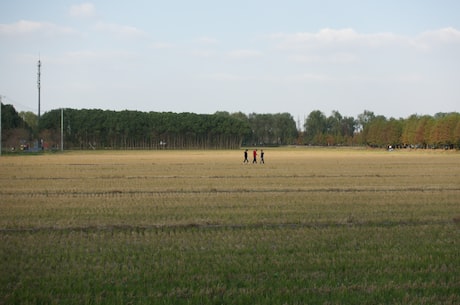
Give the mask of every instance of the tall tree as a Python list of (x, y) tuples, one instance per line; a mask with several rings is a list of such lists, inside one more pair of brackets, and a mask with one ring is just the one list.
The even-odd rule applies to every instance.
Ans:
[(356, 127), (356, 130), (360, 133), (361, 143), (362, 144), (367, 144), (368, 142), (367, 140), (369, 125), (376, 117), (376, 116), (373, 112), (368, 110), (364, 110), (364, 112), (358, 115)]
[(305, 132), (305, 139), (308, 144), (312, 144), (317, 145), (324, 144), (324, 137), (327, 130), (327, 119), (324, 113), (319, 110), (315, 110), (310, 113), (306, 119), (304, 126)]
[(6, 130), (11, 129), (22, 127), (23, 123), (23, 121), (17, 112), (13, 105), (7, 104), (3, 104), (2, 102), (1, 107), (2, 117), (1, 124), (2, 130)]
[(416, 133), (418, 124), (420, 120), (419, 116), (414, 114), (405, 120), (402, 131), (401, 140), (402, 144), (406, 146), (409, 145), (415, 145), (417, 144), (416, 137)]
[(25, 111), (21, 111), (20, 113), (19, 111), (19, 116), (21, 117), (25, 124), (24, 127), (29, 128), (33, 128), (31, 129), (36, 130), (38, 127), (37, 122), (38, 124), (38, 116), (34, 113), (30, 111), (24, 112)]
[(29, 141), (31, 137), (32, 133), (32, 129), (26, 124), (22, 118), (17, 112), (13, 105), (1, 103), (1, 131), (2, 135), (1, 139), (2, 143), (1, 147), (16, 147), (19, 145)]
[(274, 121), (276, 141), (278, 145), (290, 144), (295, 143), (298, 136), (298, 132), (296, 126), (294, 118), (288, 113), (279, 113), (274, 115)]

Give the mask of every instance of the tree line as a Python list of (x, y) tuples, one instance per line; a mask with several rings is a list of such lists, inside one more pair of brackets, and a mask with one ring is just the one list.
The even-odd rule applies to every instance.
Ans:
[(433, 116), (425, 115), (412, 115), (405, 119), (387, 118), (381, 115), (376, 115), (372, 112), (366, 110), (355, 119), (352, 117), (342, 117), (337, 111), (333, 111), (331, 115), (327, 118), (322, 111), (312, 111), (305, 121), (303, 143), (314, 145), (365, 145), (373, 147), (416, 148), (437, 148), (460, 149), (460, 113), (455, 112), (449, 113), (438, 113)]
[[(44, 139), (45, 148), (59, 147), (62, 132), (64, 137), (64, 146), (68, 149), (233, 149), (249, 145), (286, 145), (294, 142), (297, 137), (297, 131), (295, 123), (291, 115), (287, 113), (271, 114), (251, 114), (220, 112), (208, 114), (160, 112), (116, 111), (93, 109), (64, 109), (61, 116), (61, 109), (53, 110), (42, 115), (38, 124), (35, 118), (29, 116), (24, 113), (14, 114), (14, 108), (8, 107), (12, 111), (10, 117), (17, 117), (17, 124), (8, 124), (10, 130), (19, 130), (21, 126), (32, 126), (31, 130), (38, 130), (35, 134), (36, 138)], [(33, 139), (34, 135), (31, 132), (29, 139)], [(9, 142), (19, 141), (11, 138)], [(61, 127), (61, 118), (64, 123)]]
[(328, 116), (319, 110), (312, 111), (305, 119), (302, 131), (290, 113), (265, 114), (217, 112), (213, 114), (179, 113), (167, 112), (116, 111), (93, 109), (63, 109), (61, 118), (61, 109), (49, 111), (42, 115), (39, 122), (32, 112), (17, 113), (13, 105), (2, 105), (2, 148), (37, 146), (46, 149), (59, 148), (63, 132), (65, 149), (234, 149), (244, 146), (311, 145), (332, 146), (348, 146), (365, 145), (375, 147), (451, 148), (460, 149), (460, 114), (456, 112), (448, 113), (438, 113), (433, 116), (427, 115), (413, 115), (404, 119), (387, 118), (367, 110), (355, 118), (341, 115), (338, 111), (334, 111)]

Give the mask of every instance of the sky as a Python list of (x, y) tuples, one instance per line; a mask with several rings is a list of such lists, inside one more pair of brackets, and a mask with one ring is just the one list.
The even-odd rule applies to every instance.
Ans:
[(328, 116), (334, 111), (355, 117), (367, 110), (386, 117), (405, 118), (413, 114), (433, 115), (439, 112), (460, 112), (460, 0), (339, 0), (305, 1), (295, 0), (274, 1), (270, 0), (222, 1), (209, 0), (179, 1), (134, 0), (130, 1), (97, 0), (85, 2), (62, 0), (7, 0), (0, 2), (0, 94), (4, 103), (14, 105), (18, 111), (38, 112), (37, 63), (41, 62), (41, 113), (59, 108), (209, 113), (220, 111), (251, 113), (290, 113), (295, 120), (302, 121), (314, 110), (319, 110)]

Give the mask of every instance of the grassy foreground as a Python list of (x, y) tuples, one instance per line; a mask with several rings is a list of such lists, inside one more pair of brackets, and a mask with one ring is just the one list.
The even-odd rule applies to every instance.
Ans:
[(85, 152), (30, 156), (0, 156), (0, 304), (460, 304), (460, 154), (455, 152), (410, 151), (394, 152), (355, 150), (297, 149), (268, 149), (266, 153), (266, 164), (242, 164), (243, 151), (159, 151), (137, 152)]

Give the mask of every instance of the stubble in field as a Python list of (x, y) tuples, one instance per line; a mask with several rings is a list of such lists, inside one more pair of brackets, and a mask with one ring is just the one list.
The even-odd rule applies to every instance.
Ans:
[(37, 156), (0, 158), (0, 240), (1, 275), (0, 303), (49, 303), (70, 304), (93, 303), (231, 304), (334, 303), (388, 304), (459, 303), (459, 277), (455, 271), (460, 267), (459, 227), (454, 220), (459, 216), (460, 174), (460, 157), (457, 153), (395, 152), (356, 150), (266, 149), (266, 164), (243, 164), (243, 151), (176, 151), (71, 153)]

